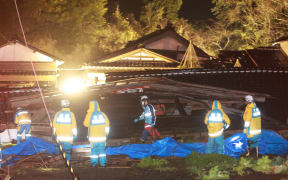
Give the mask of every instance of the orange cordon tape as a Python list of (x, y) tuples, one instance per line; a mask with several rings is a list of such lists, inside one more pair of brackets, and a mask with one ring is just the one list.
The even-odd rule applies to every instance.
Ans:
[(73, 178), (73, 180), (80, 180), (79, 176), (74, 172), (73, 168), (70, 163), (68, 159), (67, 158), (66, 154), (63, 150), (63, 147), (62, 146), (57, 139), (57, 136), (53, 130), (52, 122), (51, 124), (50, 122), (50, 126), (52, 130), (53, 134), (54, 137), (55, 135), (56, 142), (61, 152), (61, 154), (64, 160), (67, 167), (68, 167), (69, 171)]

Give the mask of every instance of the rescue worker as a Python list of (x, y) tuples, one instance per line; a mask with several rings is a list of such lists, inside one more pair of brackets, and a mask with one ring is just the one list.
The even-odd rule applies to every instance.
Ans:
[(208, 131), (208, 141), (206, 149), (206, 153), (209, 154), (213, 152), (214, 151), (214, 147), (216, 144), (216, 153), (220, 154), (224, 154), (224, 136), (223, 132), (230, 126), (230, 119), (222, 109), (220, 101), (216, 100), (214, 100), (212, 104), (212, 110), (208, 111), (205, 117), (204, 123), (207, 125)]
[(105, 113), (104, 113), (100, 111), (100, 107), (97, 101), (95, 100), (89, 102), (89, 108), (86, 115), (84, 122), (83, 121), (84, 126), (88, 128), (88, 137), (90, 144), (91, 148), (91, 152), (90, 156), (91, 160), (91, 164), (94, 168), (98, 163), (98, 159), (100, 159), (100, 166), (105, 167), (107, 162), (105, 149), (106, 145), (106, 140), (110, 130), (109, 123), (110, 125), (109, 120)]
[(15, 124), (17, 124), (17, 144), (19, 144), (21, 140), (22, 136), (23, 131), (24, 132), (24, 136), (26, 140), (30, 138), (31, 136), (31, 118), (29, 112), (20, 107), (19, 106), (16, 110), (15, 119)]
[(142, 134), (141, 140), (143, 143), (145, 142), (148, 135), (150, 134), (154, 142), (156, 139), (160, 139), (160, 135), (156, 128), (155, 129), (156, 119), (155, 110), (153, 106), (154, 105), (148, 104), (148, 98), (145, 94), (144, 96), (141, 96), (141, 103), (142, 107), (144, 110), (142, 114), (137, 118), (133, 121), (136, 123), (141, 120), (145, 120), (143, 133)]
[[(62, 109), (55, 114), (53, 121), (53, 133), (56, 137), (56, 141), (61, 145), (66, 155), (67, 160), (71, 160), (71, 151), (73, 143), (77, 136), (77, 126), (75, 117), (74, 113), (70, 110), (69, 106), (70, 104), (68, 100), (64, 99), (65, 100), (61, 100), (61, 105)], [(59, 149), (57, 145), (56, 154), (59, 154)]]
[(252, 154), (256, 153), (257, 158), (258, 156), (258, 144), (261, 137), (261, 113), (257, 106), (256, 105), (252, 96), (251, 95), (247, 95), (246, 97), (245, 95), (245, 102), (246, 106), (245, 111), (243, 115), (244, 124), (244, 128), (243, 132), (246, 134), (248, 142), (249, 147), (247, 152), (245, 156), (249, 156), (251, 152)]

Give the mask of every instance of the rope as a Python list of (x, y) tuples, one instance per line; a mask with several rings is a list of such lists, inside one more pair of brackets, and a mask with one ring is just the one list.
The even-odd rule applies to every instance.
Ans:
[[(48, 116), (48, 118), (50, 122), (50, 126), (53, 132), (53, 127), (51, 118), (46, 104), (42, 90), (40, 87), (40, 86), (37, 74), (33, 63), (31, 58), (30, 62), (34, 75), (34, 77), (36, 81), (41, 97), (44, 107)], [(67, 158), (66, 154), (63, 150), (63, 148), (61, 144), (57, 141), (57, 137), (56, 140), (56, 142), (59, 147), (62, 156), (68, 169), (74, 180), (76, 180), (80, 179), (74, 171), (71, 165), (69, 160), (67, 160)], [(24, 30), (22, 24), (22, 23), (19, 12), (17, 4), (17, 0), (14, 0), (14, 2), (16, 9), (18, 18), (22, 33), (26, 47), (29, 48), (29, 46), (28, 46)]]

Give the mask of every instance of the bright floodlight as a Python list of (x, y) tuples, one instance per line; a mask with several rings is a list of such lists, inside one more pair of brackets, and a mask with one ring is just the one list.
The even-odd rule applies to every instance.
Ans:
[(65, 79), (60, 86), (60, 90), (67, 94), (71, 94), (80, 92), (86, 88), (85, 84), (81, 78), (68, 78), (70, 79)]

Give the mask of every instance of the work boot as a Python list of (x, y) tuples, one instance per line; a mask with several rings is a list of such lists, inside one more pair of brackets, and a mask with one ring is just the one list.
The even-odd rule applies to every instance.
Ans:
[(248, 148), (247, 151), (244, 155), (246, 157), (250, 156), (250, 150)]

